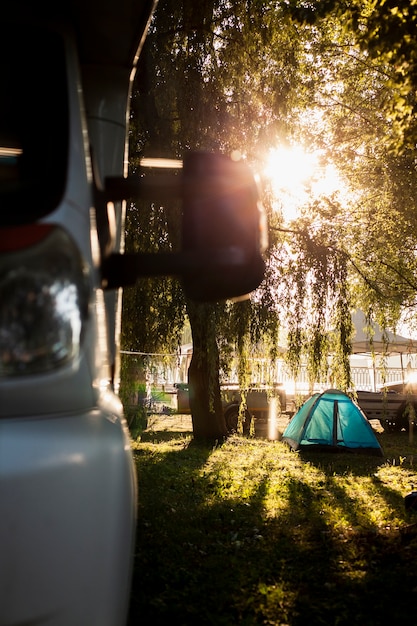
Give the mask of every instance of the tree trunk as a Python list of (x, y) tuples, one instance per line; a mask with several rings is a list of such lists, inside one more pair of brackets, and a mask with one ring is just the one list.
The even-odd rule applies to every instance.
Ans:
[(226, 424), (223, 413), (220, 391), (219, 376), (219, 356), (216, 335), (214, 309), (215, 305), (188, 303), (187, 307), (193, 338), (193, 354), (188, 372), (189, 393), (194, 437), (195, 441), (211, 441), (222, 440), (227, 434)]

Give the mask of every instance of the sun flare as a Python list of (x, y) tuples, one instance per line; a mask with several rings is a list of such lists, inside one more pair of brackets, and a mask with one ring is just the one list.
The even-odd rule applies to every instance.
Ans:
[(271, 188), (276, 200), (275, 205), (281, 212), (285, 221), (289, 222), (300, 216), (302, 207), (315, 197), (329, 195), (342, 189), (342, 184), (337, 170), (333, 164), (322, 164), (322, 154), (318, 151), (307, 151), (302, 145), (292, 145), (290, 146), (278, 146), (270, 150), (266, 162), (264, 173), (266, 179), (270, 181)]
[(304, 188), (305, 184), (312, 175), (316, 166), (317, 158), (312, 154), (306, 153), (301, 146), (294, 146), (290, 147), (278, 147), (270, 150), (267, 161), (266, 174), (271, 180), (278, 191), (279, 189), (296, 191), (300, 188)]

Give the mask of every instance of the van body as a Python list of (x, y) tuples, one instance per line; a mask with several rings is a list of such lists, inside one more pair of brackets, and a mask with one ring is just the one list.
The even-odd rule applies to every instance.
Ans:
[[(41, 624), (59, 626), (119, 626), (126, 621), (134, 543), (136, 504), (136, 480), (128, 433), (120, 401), (113, 390), (111, 360), (114, 338), (109, 331), (105, 298), (100, 281), (100, 233), (98, 229), (90, 142), (75, 38), (68, 29), (12, 21), (1, 23), (0, 176), (0, 625)], [(15, 42), (25, 42), (21, 49)]]

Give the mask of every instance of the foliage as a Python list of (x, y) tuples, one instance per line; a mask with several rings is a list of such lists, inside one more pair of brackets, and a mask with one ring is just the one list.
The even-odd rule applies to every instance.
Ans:
[[(292, 230), (282, 229), (284, 250), (280, 250), (281, 256), (275, 265), (276, 281), (279, 285), (281, 305), (286, 314), (288, 333), (287, 337), (288, 347), (286, 358), (291, 372), (296, 377), (302, 358), (306, 358), (310, 382), (327, 380), (328, 363), (327, 359), (330, 352), (334, 355), (334, 384), (345, 391), (351, 385), (349, 363), (347, 356), (351, 351), (351, 338), (352, 332), (350, 312), (351, 298), (347, 285), (347, 258), (340, 249), (337, 229), (321, 226), (319, 231), (310, 233), (311, 228), (307, 222), (303, 230)], [(297, 227), (302, 228), (303, 224), (300, 219)]]
[(385, 459), (349, 454), (314, 454), (303, 456), (289, 451), (282, 443), (233, 437), (220, 447), (193, 446), (188, 432), (163, 432), (147, 431), (135, 448), (140, 492), (136, 555), (129, 624), (151, 624), (175, 621), (184, 625), (213, 624), (226, 626), (263, 624), (300, 626), (304, 624), (347, 624), (360, 623), (374, 625), (409, 621), (410, 606), (417, 580), (415, 554), (417, 535), (414, 515), (405, 511), (403, 498), (417, 482), (414, 447), (408, 443), (408, 434), (377, 434), (385, 451)]
[(147, 428), (148, 424), (148, 417), (145, 406), (128, 406), (127, 401), (124, 410), (124, 414), (129, 428), (129, 432), (134, 439), (139, 438), (143, 431)]
[[(415, 249), (416, 243), (415, 203), (416, 193), (415, 149), (410, 147), (407, 137), (401, 137), (388, 109), (398, 98), (398, 84), (394, 83), (389, 55), (369, 53), (363, 28), (353, 28), (353, 12), (370, 7), (369, 3), (315, 3), (291, 2), (286, 8), (304, 27), (304, 56), (300, 54), (300, 78), (303, 88), (297, 91), (305, 97), (298, 100), (300, 125), (294, 137), (320, 152), (323, 164), (333, 162), (343, 177), (345, 188), (332, 196), (323, 197), (302, 207), (302, 217), (291, 225), (291, 231), (276, 227), (281, 234), (275, 252), (284, 273), (284, 282), (291, 301), (288, 361), (292, 370), (296, 370), (302, 353), (306, 351), (312, 377), (318, 377), (327, 346), (325, 329), (336, 329), (333, 364), (341, 387), (350, 386), (347, 356), (350, 350), (350, 308), (361, 308), (384, 328), (395, 329), (404, 308), (415, 311), (416, 281)], [(314, 261), (311, 257), (312, 247), (319, 256)], [(390, 3), (373, 3), (371, 7), (382, 6)], [(312, 323), (306, 323), (310, 313)], [(319, 323), (327, 317), (327, 324)]]
[(417, 44), (415, 36), (417, 21), (417, 0), (403, 0), (399, 2), (394, 0), (356, 0), (349, 2), (339, 2), (335, 0), (325, 0), (315, 3), (307, 3), (302, 0), (290, 0), (286, 7), (292, 16), (302, 23), (315, 24), (322, 28), (321, 21), (325, 23), (329, 15), (336, 15), (345, 32), (355, 34), (359, 45), (365, 56), (372, 58), (385, 67), (387, 78), (387, 85), (391, 90), (393, 97), (385, 100), (381, 110), (392, 127), (391, 146), (396, 152), (401, 152), (405, 149), (414, 149), (417, 137), (416, 113), (417, 109), (416, 91), (417, 83)]
[[(248, 303), (223, 303), (200, 309), (194, 319), (195, 348), (211, 362), (205, 364), (206, 386), (216, 395), (218, 368), (226, 375), (234, 349), (241, 356), (239, 375), (243, 389), (249, 383), (251, 358), (261, 350), (274, 361), (282, 347), (286, 349), (288, 366), (295, 375), (303, 358), (307, 361), (311, 381), (326, 379), (330, 353), (333, 384), (343, 389), (350, 388), (351, 310), (358, 307), (384, 328), (395, 329), (404, 308), (416, 312), (416, 209), (415, 132), (416, 43), (409, 30), (416, 20), (416, 4), (356, 0), (350, 3), (327, 0), (315, 4), (298, 0), (278, 2), (207, 0), (197, 7), (191, 0), (179, 4), (171, 0), (159, 4), (140, 64), (132, 101), (131, 168), (136, 172), (139, 156), (180, 156), (189, 149), (239, 151), (253, 167), (262, 169), (267, 149), (275, 144), (300, 142), (319, 152), (323, 168), (330, 163), (336, 165), (343, 183), (337, 192), (310, 198), (301, 208), (300, 217), (288, 226), (274, 204), (271, 189), (265, 188), (264, 201), (270, 224), (270, 247), (265, 280)], [(185, 304), (179, 284), (167, 279), (144, 281), (130, 298), (125, 296), (124, 345), (174, 345), (183, 322)], [(154, 204), (131, 207), (127, 238), (128, 249), (176, 249), (180, 241), (179, 207)], [(197, 320), (200, 332), (208, 331), (213, 335), (197, 337)], [(193, 315), (192, 303), (186, 304)]]
[[(146, 353), (159, 352), (163, 354), (175, 352), (179, 345), (184, 324), (185, 306), (182, 290), (177, 280), (168, 277), (143, 279), (134, 286), (125, 290), (123, 296), (121, 346), (123, 353), (121, 359), (121, 382), (120, 395), (126, 409), (131, 405), (137, 403), (135, 396), (138, 390), (138, 385), (145, 383), (147, 372)], [(127, 253), (140, 252), (156, 253), (171, 249), (173, 237), (167, 242), (167, 228), (168, 218), (163, 208), (153, 204), (142, 202), (129, 205), (126, 220), (126, 234), (125, 249)], [(141, 410), (140, 405), (137, 410)]]

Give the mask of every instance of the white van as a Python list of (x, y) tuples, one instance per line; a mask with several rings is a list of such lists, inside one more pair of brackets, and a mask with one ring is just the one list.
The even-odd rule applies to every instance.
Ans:
[(101, 626), (124, 624), (127, 612), (135, 528), (136, 484), (129, 438), (120, 401), (111, 389), (108, 340), (98, 264), (99, 251), (95, 221), (92, 173), (76, 51), (72, 38), (58, 30), (1, 22), (0, 74), (2, 83), (0, 102), (0, 625), (37, 624)]

